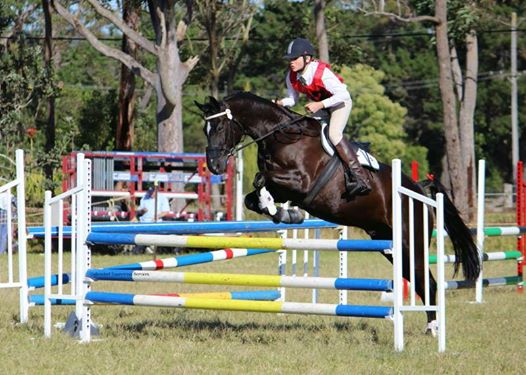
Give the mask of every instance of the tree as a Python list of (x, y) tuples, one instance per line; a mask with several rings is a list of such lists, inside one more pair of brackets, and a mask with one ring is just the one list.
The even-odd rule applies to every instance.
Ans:
[[(119, 93), (119, 112), (116, 133), (116, 140), (115, 145), (117, 150), (131, 150), (134, 131), (135, 109), (136, 102), (135, 83), (135, 76), (131, 70), (123, 63), (121, 67)], [(133, 31), (138, 32), (140, 24), (140, 20), (141, 0), (124, 0), (122, 7), (122, 16), (123, 20)], [(124, 33), (122, 40), (122, 51), (137, 59), (138, 46)]]
[(245, 49), (248, 43), (254, 14), (257, 8), (249, 0), (236, 1), (196, 0), (196, 19), (203, 28), (205, 32), (208, 45), (202, 59), (203, 63), (208, 69), (208, 79), (211, 95), (217, 98), (219, 95), (219, 85), (221, 76), (226, 73), (227, 77), (232, 81)]
[(325, 23), (325, 0), (314, 0), (314, 17), (316, 32), (316, 36), (318, 47), (318, 51), (319, 57), (322, 61), (329, 62), (329, 45), (327, 31)]
[[(126, 24), (119, 15), (112, 11), (96, 0), (86, 0), (77, 6), (75, 15), (62, 5), (59, 0), (53, 0), (53, 5), (58, 14), (74, 27), (76, 31), (83, 35), (96, 50), (106, 56), (119, 61), (140, 77), (149, 85), (156, 89), (157, 102), (158, 149), (162, 152), (181, 152), (183, 148), (182, 115), (182, 87), (189, 73), (197, 63), (198, 58), (194, 56), (182, 63), (180, 56), (178, 44), (182, 41), (192, 17), (192, 0), (185, 0), (186, 13), (177, 24), (176, 19), (177, 15), (176, 0), (148, 0), (147, 4), (156, 41), (152, 42), (143, 35), (135, 31)], [(149, 69), (132, 56), (118, 49), (111, 47), (100, 40), (86, 25), (80, 18), (84, 3), (88, 3), (97, 14), (107, 20), (144, 50), (155, 56), (156, 70)]]
[[(13, 155), (16, 147), (29, 148), (36, 131), (35, 121), (37, 110), (41, 102), (53, 94), (54, 87), (50, 84), (51, 78), (42, 61), (42, 47), (31, 44), (24, 36), (24, 24), (32, 17), (36, 7), (36, 3), (29, 3), (25, 2), (17, 7), (13, 4), (5, 3), (0, 4), (0, 33), (7, 36), (0, 47), (0, 99), (0, 154)], [(32, 136), (28, 138), (28, 130)]]
[(360, 64), (350, 67), (342, 67), (340, 72), (351, 93), (353, 100), (353, 109), (351, 115), (351, 124), (345, 129), (351, 140), (371, 142), (371, 153), (381, 161), (388, 163), (395, 158), (403, 159), (407, 171), (411, 161), (415, 159), (419, 161), (423, 170), (427, 170), (427, 151), (424, 147), (414, 145), (408, 138), (404, 128), (405, 117), (408, 111), (400, 105), (390, 100), (385, 94), (385, 90), (381, 83), (384, 78), (384, 73), (369, 66)]
[[(466, 216), (474, 214), (470, 209), (473, 205), (475, 172), (474, 165), (474, 143), (473, 116), (476, 100), (476, 83), (477, 67), (478, 53), (476, 46), (476, 35), (471, 27), (466, 37), (471, 44), (467, 47), (466, 62), (466, 77), (464, 83), (459, 73), (459, 69), (455, 69), (457, 63), (451, 58), (457, 54), (450, 44), (450, 36), (448, 30), (448, 0), (436, 0), (433, 7), (431, 0), (423, 0), (410, 3), (398, 1), (397, 3), (371, 0), (362, 9), (367, 15), (386, 16), (402, 22), (432, 22), (435, 32), (437, 59), (439, 70), (439, 85), (441, 95), (446, 152), (447, 176), (454, 202), (461, 213)], [(457, 101), (453, 81), (458, 89), (463, 86), (461, 101), (461, 117), (457, 111)], [(465, 2), (450, 1), (451, 5), (457, 9), (464, 9)], [(433, 15), (421, 14), (432, 11)], [(467, 7), (474, 5), (470, 2)]]
[[(54, 73), (53, 60), (53, 47), (52, 43), (53, 31), (53, 27), (51, 13), (51, 7), (50, 0), (42, 0), (42, 6), (44, 18), (45, 37), (44, 50), (44, 60), (45, 68), (49, 77), (52, 77)], [(47, 112), (48, 117), (46, 129), (46, 135), (45, 152), (49, 155), (55, 147), (56, 132), (55, 121), (55, 95), (50, 95), (47, 99)], [(53, 165), (49, 163), (45, 163), (44, 170), (46, 178), (51, 181), (53, 180)]]

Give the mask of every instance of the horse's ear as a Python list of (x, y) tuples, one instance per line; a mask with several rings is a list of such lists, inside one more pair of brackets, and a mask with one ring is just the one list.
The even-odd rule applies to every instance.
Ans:
[(211, 105), (218, 109), (220, 108), (220, 105), (216, 98), (212, 96), (209, 96), (209, 101)]
[(196, 101), (194, 101), (194, 104), (203, 112), (205, 112), (205, 105), (200, 103)]

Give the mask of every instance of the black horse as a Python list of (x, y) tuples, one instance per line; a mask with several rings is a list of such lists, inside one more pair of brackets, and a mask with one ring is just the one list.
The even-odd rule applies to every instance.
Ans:
[[(346, 197), (344, 183), (344, 166), (339, 164), (329, 183), (322, 185), (313, 197), (312, 190), (331, 158), (321, 146), (320, 125), (316, 119), (299, 115), (251, 93), (241, 92), (230, 96), (219, 102), (211, 96), (208, 103), (202, 104), (196, 103), (203, 113), (206, 121), (205, 132), (208, 140), (207, 155), (208, 168), (214, 173), (220, 174), (225, 171), (227, 160), (246, 135), (258, 144), (258, 172), (254, 184), (257, 189), (266, 188), (278, 203), (289, 201), (317, 217), (338, 224), (362, 228), (372, 239), (392, 240), (392, 194), (391, 167), (382, 163), (377, 171), (369, 171), (372, 191), (365, 196)], [(436, 181), (428, 180), (427, 184), (433, 196), (438, 192), (444, 193), (445, 215), (445, 226), (453, 245), (456, 256), (455, 273), (461, 262), (464, 275), (467, 280), (476, 280), (480, 272), (480, 264), (477, 248), (470, 233), (453, 204), (447, 197), (444, 187)], [(415, 291), (424, 300), (424, 260), (423, 211), (420, 203), (414, 203), (415, 242)], [(409, 244), (408, 199), (404, 199), (403, 236), (403, 275), (409, 280)], [(259, 205), (259, 194), (252, 192), (244, 199), (247, 207), (259, 213), (269, 213), (266, 209), (262, 210)], [(402, 179), (403, 186), (423, 195), (422, 187), (403, 174)], [(436, 281), (430, 273), (430, 303), (436, 304)], [(428, 328), (435, 319), (435, 312), (427, 312)], [(433, 228), (434, 218), (430, 212), (429, 231)], [(274, 218), (281, 213), (272, 213)], [(384, 255), (391, 261), (391, 255)]]

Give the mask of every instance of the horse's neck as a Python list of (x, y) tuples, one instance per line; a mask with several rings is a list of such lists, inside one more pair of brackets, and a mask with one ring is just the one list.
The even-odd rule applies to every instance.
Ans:
[(279, 114), (281, 113), (276, 113), (276, 109), (269, 106), (261, 110), (254, 111), (250, 108), (251, 106), (247, 104), (238, 106), (239, 110), (237, 112), (241, 116), (237, 119), (242, 125), (246, 134), (252, 138), (256, 139), (264, 136), (271, 132), (280, 124), (288, 120)]

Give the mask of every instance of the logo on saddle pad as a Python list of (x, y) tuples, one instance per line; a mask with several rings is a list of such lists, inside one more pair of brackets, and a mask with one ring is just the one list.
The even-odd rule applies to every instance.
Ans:
[[(375, 170), (379, 170), (379, 164), (376, 158), (361, 148), (359, 148), (355, 151), (358, 157), (358, 160), (362, 166)], [(335, 151), (334, 147), (328, 138), (325, 129), (328, 125), (324, 122), (320, 122), (322, 127), (321, 135), (320, 137), (323, 149), (325, 150), (328, 155), (333, 156)]]

